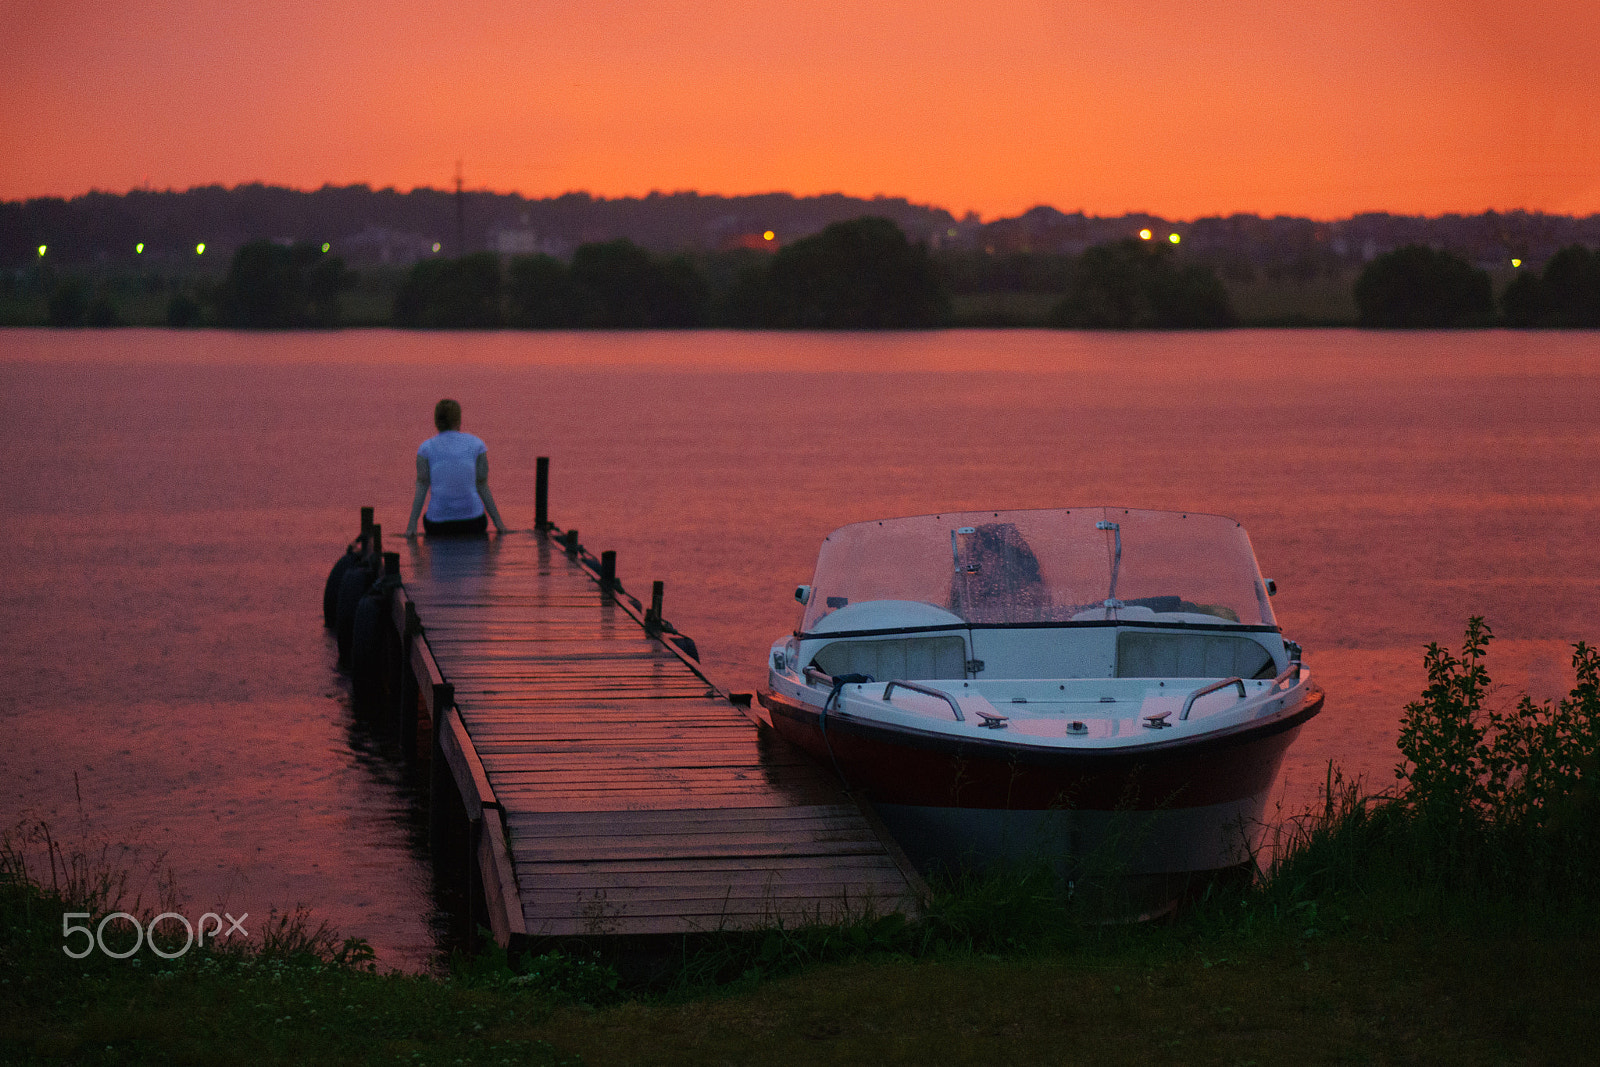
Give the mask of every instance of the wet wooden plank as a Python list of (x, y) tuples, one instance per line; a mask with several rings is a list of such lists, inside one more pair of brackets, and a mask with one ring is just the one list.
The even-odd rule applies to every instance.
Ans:
[(482, 884), (492, 931), (500, 945), (509, 944), (512, 937), (522, 937), (527, 935), (526, 914), (529, 905), (518, 884), (515, 865), (501, 827), (499, 816), (491, 811), (483, 821), (478, 850), (478, 861), (483, 874)]
[(583, 884), (577, 877), (562, 883), (541, 884), (529, 867), (519, 868), (523, 897), (552, 904), (609, 895), (615, 900), (631, 897), (641, 900), (665, 901), (675, 898), (687, 901), (785, 899), (799, 903), (809, 900), (837, 904), (851, 898), (876, 897), (881, 900), (902, 903), (904, 882), (893, 869), (831, 868), (828, 877), (818, 877), (819, 870), (814, 858), (807, 857), (809, 865), (780, 871), (752, 869), (732, 876), (732, 881), (717, 879), (713, 871), (687, 872), (681, 878), (663, 877), (658, 883), (656, 872), (642, 872), (629, 880), (606, 871), (603, 884)]
[[(675, 935), (690, 933), (710, 933), (753, 930), (758, 931), (774, 923), (767, 915), (704, 918), (690, 915), (630, 916), (624, 921), (609, 917), (602, 909), (597, 916), (580, 918), (548, 917), (535, 929), (530, 931), (532, 936), (553, 938), (580, 937)], [(798, 920), (793, 914), (783, 917), (790, 926)]]
[(517, 775), (538, 775), (542, 779), (552, 775), (561, 775), (583, 780), (615, 774), (639, 775), (658, 770), (688, 774), (757, 776), (765, 774), (769, 768), (809, 768), (800, 758), (784, 763), (773, 763), (759, 770), (751, 769), (747, 761), (740, 761), (712, 751), (697, 757), (692, 754), (672, 755), (648, 751), (625, 754), (623, 758), (572, 763), (559, 759), (559, 753), (518, 748), (510, 751), (486, 747), (478, 752), (480, 760), (492, 768), (502, 787), (517, 782)]
[[(605, 855), (618, 859), (671, 858), (675, 856), (703, 858), (825, 857), (843, 855), (876, 855), (882, 851), (877, 839), (821, 842), (764, 837), (758, 840), (738, 840), (738, 835), (728, 835), (729, 841), (714, 835), (714, 839), (688, 842), (679, 847), (667, 848), (658, 840), (605, 839)], [(567, 848), (541, 847), (519, 840), (513, 843), (521, 863), (567, 862), (596, 854), (594, 849), (579, 845)]]
[(482, 818), (484, 804), (495, 805), (495, 797), (483, 764), (464, 727), (455, 708), (446, 711), (440, 721), (437, 734), (439, 753), (449, 766), (455, 780), (469, 820), (475, 821)]
[[(541, 791), (570, 793), (576, 795), (588, 793), (649, 794), (664, 791), (678, 792), (699, 790), (712, 791), (767, 792), (775, 780), (784, 781), (760, 770), (743, 771), (736, 768), (706, 768), (682, 767), (620, 770), (610, 773), (596, 770), (568, 771), (558, 768), (541, 771), (494, 772), (496, 795), (510, 795)], [(790, 778), (803, 784), (805, 778)]]
[[(761, 750), (754, 742), (713, 720), (680, 722), (632, 727), (626, 724), (564, 721), (546, 724), (508, 721), (485, 724), (480, 721), (474, 723), (473, 737), (478, 745), (519, 742), (552, 746), (589, 744), (605, 750), (623, 750), (635, 746), (643, 748), (709, 746), (751, 754)], [(582, 749), (561, 749), (576, 752)]]
[[(509, 727), (502, 731), (480, 732), (473, 741), (480, 752), (543, 754), (581, 763), (592, 755), (595, 760), (644, 758), (652, 754), (719, 752), (745, 763), (760, 758), (757, 748), (742, 744), (738, 738), (727, 738), (727, 744), (716, 743), (723, 739), (694, 737), (692, 729), (644, 733), (636, 732), (611, 733), (583, 729), (555, 730), (534, 734), (523, 728)], [(805, 757), (796, 754), (771, 757), (777, 763), (802, 761)]]
[(782, 808), (797, 802), (813, 802), (825, 799), (827, 794), (821, 791), (814, 795), (791, 798), (768, 792), (707, 793), (682, 790), (649, 794), (634, 794), (621, 798), (614, 794), (556, 792), (502, 793), (499, 798), (504, 806), (525, 805), (552, 812), (581, 813), (657, 811), (680, 808), (687, 802), (699, 803), (708, 809), (731, 809)]
[[(774, 857), (724, 858), (704, 857), (654, 857), (644, 860), (584, 860), (560, 862), (524, 863), (520, 867), (527, 873), (528, 885), (536, 884), (531, 879), (568, 877), (589, 879), (594, 882), (616, 879), (627, 880), (654, 873), (664, 877), (679, 874), (710, 878), (722, 876), (736, 878), (777, 872), (797, 872), (792, 877), (814, 877), (817, 869), (811, 857)], [(863, 854), (837, 857), (829, 864), (829, 870), (851, 870), (870, 880), (876, 872), (893, 872), (898, 876), (898, 869), (888, 857)]]
[(877, 839), (862, 820), (839, 817), (824, 819), (786, 820), (765, 819), (756, 811), (741, 817), (703, 820), (688, 816), (677, 819), (653, 819), (635, 825), (632, 819), (594, 820), (585, 832), (579, 832), (577, 820), (562, 827), (562, 832), (553, 832), (553, 828), (513, 820), (509, 825), (521, 855), (523, 849), (590, 847), (599, 855), (606, 857), (612, 844), (662, 839), (655, 843), (667, 853), (691, 853), (704, 846), (731, 847), (735, 845), (802, 844), (832, 847), (835, 842)]
[(646, 790), (667, 785), (698, 786), (708, 788), (742, 786), (767, 791), (789, 784), (803, 787), (817, 782), (810, 767), (800, 763), (773, 767), (710, 767), (648, 768), (626, 767), (568, 770), (557, 765), (509, 770), (506, 761), (497, 760), (492, 779), (496, 796), (534, 789), (549, 789), (569, 786), (574, 789), (601, 788), (616, 791)]
[(725, 863), (708, 861), (698, 868), (668, 870), (665, 863), (637, 864), (635, 870), (622, 871), (610, 866), (599, 872), (591, 868), (568, 870), (563, 864), (547, 863), (525, 865), (527, 885), (522, 894), (593, 892), (599, 879), (608, 888), (637, 891), (676, 891), (685, 896), (705, 896), (732, 889), (737, 895), (748, 896), (763, 889), (803, 890), (823, 884), (840, 890), (859, 885), (894, 886), (899, 873), (892, 864), (875, 866), (831, 866), (826, 874), (833, 881), (820, 880), (815, 863), (789, 867), (763, 866), (731, 871)]
[(796, 789), (787, 797), (755, 780), (737, 782), (693, 783), (661, 781), (652, 783), (636, 782), (625, 788), (612, 787), (602, 782), (589, 784), (564, 782), (546, 785), (499, 783), (496, 794), (501, 804), (526, 803), (543, 810), (560, 811), (607, 809), (621, 812), (646, 809), (661, 810), (669, 806), (682, 806), (687, 802), (699, 802), (709, 807), (728, 807), (733, 797), (749, 807), (787, 805), (797, 800), (815, 800), (827, 796), (826, 790), (819, 788), (808, 795)]
[[(507, 815), (508, 825), (519, 831), (552, 831), (562, 828), (572, 828), (580, 832), (590, 829), (595, 821), (588, 816), (547, 813), (520, 812)], [(653, 824), (675, 824), (686, 821), (723, 822), (743, 818), (738, 815), (719, 812), (709, 812), (696, 807), (657, 812), (633, 817), (634, 824), (641, 827)], [(855, 805), (834, 803), (805, 806), (793, 805), (777, 815), (762, 815), (762, 821), (778, 818), (800, 820), (854, 817), (857, 811)]]
[[(663, 905), (681, 901), (694, 910), (705, 909), (715, 914), (722, 904), (736, 905), (740, 911), (758, 911), (768, 901), (816, 901), (845, 906), (852, 897), (886, 896), (883, 886), (873, 886), (848, 878), (831, 881), (788, 881), (771, 878), (763, 872), (748, 872), (754, 876), (725, 884), (703, 881), (671, 881), (660, 884), (612, 884), (603, 888), (605, 899), (614, 904), (626, 902), (636, 906), (644, 913), (670, 913)], [(523, 901), (536, 906), (542, 904), (554, 910), (596, 899), (601, 890), (574, 884), (522, 890)]]
[[(801, 820), (784, 820), (756, 813), (740, 812), (723, 819), (688, 818), (644, 824), (631, 823), (628, 830), (629, 839), (641, 839), (659, 835), (671, 838), (689, 834), (722, 833), (786, 833), (790, 834), (859, 833), (860, 820), (847, 816)], [(566, 839), (574, 839), (594, 842), (615, 832), (615, 826), (608, 819), (596, 818), (565, 825), (542, 824), (536, 830), (518, 829), (519, 838), (550, 842)]]
[[(861, 891), (849, 882), (799, 887), (793, 892), (706, 892), (702, 895), (686, 895), (684, 890), (653, 891), (614, 888), (590, 893), (564, 891), (531, 894), (527, 899), (528, 908), (544, 913), (568, 912), (571, 922), (599, 913), (624, 923), (642, 917), (692, 916), (735, 919), (754, 918), (763, 920), (759, 925), (794, 924), (797, 919), (835, 922), (868, 911), (870, 902), (889, 903), (884, 893)], [(869, 909), (879, 914), (892, 909), (880, 907)]]
[[(502, 776), (522, 773), (603, 776), (611, 773), (638, 774), (652, 770), (744, 773), (748, 771), (748, 762), (717, 752), (708, 752), (702, 756), (671, 754), (663, 750), (636, 750), (586, 762), (570, 762), (557, 758), (562, 754), (551, 750), (516, 746), (510, 747), (478, 746), (479, 759), (492, 769), (503, 785), (513, 780)], [(798, 768), (807, 766), (798, 755), (793, 761), (768, 763), (774, 767)]]

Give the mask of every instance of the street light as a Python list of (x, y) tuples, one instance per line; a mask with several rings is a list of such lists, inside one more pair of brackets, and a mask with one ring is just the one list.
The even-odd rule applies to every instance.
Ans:
[(204, 241), (196, 244), (196, 255), (203, 255), (206, 248)]
[(1150, 241), (1152, 237), (1152, 231), (1148, 229), (1141, 229), (1139, 232), (1140, 239)]
[(47, 249), (47, 245), (41, 243), (37, 248), (37, 253), (40, 258), (45, 256)]
[(1169, 235), (1169, 241), (1173, 244), (1178, 244), (1181, 240), (1179, 233), (1174, 232)]

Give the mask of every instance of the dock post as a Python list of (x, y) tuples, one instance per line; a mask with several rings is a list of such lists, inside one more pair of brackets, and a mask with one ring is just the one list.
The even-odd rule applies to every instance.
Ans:
[(429, 717), (426, 723), (419, 725), (418, 740), (419, 751), (423, 749), (421, 732), (425, 729), (432, 740), (426, 750), (431, 760), (436, 755), (437, 735), (445, 711), (454, 704), (454, 684), (441, 682), (432, 684), (430, 688), (431, 699), (423, 706), (429, 711)]
[(600, 586), (602, 591), (606, 593), (613, 593), (617, 588), (616, 575), (616, 552), (612, 550), (606, 550), (601, 553), (600, 570)]
[(564, 549), (569, 556), (576, 556), (581, 546), (578, 537), (578, 532), (575, 528), (566, 530)]
[(661, 633), (664, 591), (664, 581), (657, 580), (652, 583), (651, 606), (644, 614), (644, 623), (646, 631), (653, 636)]
[(375, 571), (385, 558), (382, 547), (382, 529), (381, 524), (373, 523), (370, 530), (369, 550), (371, 554)]
[(416, 607), (408, 599), (405, 605), (404, 633), (402, 639), (401, 673), (399, 691), (398, 726), (403, 756), (408, 763), (415, 763), (418, 752), (418, 735), (419, 723), (418, 704), (421, 697), (411, 659), (416, 637), (422, 633), (422, 626)]
[(371, 506), (361, 506), (360, 511), (360, 532), (359, 539), (364, 545), (368, 542), (374, 522), (375, 508)]
[(380, 630), (379, 676), (377, 686), (379, 702), (376, 709), (385, 729), (391, 727), (396, 716), (385, 713), (392, 711), (400, 694), (401, 673), (406, 662), (407, 656), (403, 635), (394, 623), (394, 599), (401, 587), (399, 552), (384, 552), (381, 557), (382, 564), (379, 574), (380, 588), (384, 589), (383, 620)]
[[(449, 797), (455, 797), (459, 800), (452, 775), (447, 762), (440, 758), (440, 729), (448, 711), (454, 704), (454, 688), (452, 683), (433, 683), (430, 688), (429, 721), (425, 724), (429, 735), (427, 740), (429, 759), (432, 769), (429, 802), (434, 819), (433, 830), (436, 835), (442, 824), (438, 821), (446, 811), (441, 804)], [(418, 748), (422, 746), (421, 729), (419, 724)], [(440, 791), (446, 788), (448, 796)]]
[(536, 528), (540, 533), (549, 529), (551, 525), (548, 518), (548, 491), (549, 457), (540, 456), (536, 460), (536, 497), (535, 501), (536, 511), (535, 522)]
[(473, 868), (476, 864), (474, 829), (449, 764), (442, 751), (439, 730), (453, 702), (453, 687), (447, 683), (432, 686), (434, 698), (430, 751), (428, 811), (429, 815), (429, 843), (438, 882), (448, 902), (447, 911), (461, 918), (457, 934), (470, 945), (475, 933), (473, 922)]
[(476, 951), (482, 941), (479, 932), (479, 928), (491, 925), (485, 904), (482, 872), (478, 859), (483, 831), (483, 818), (471, 819), (467, 814), (463, 805), (462, 814), (465, 821), (466, 883), (464, 887), (467, 922), (466, 940), (470, 950)]

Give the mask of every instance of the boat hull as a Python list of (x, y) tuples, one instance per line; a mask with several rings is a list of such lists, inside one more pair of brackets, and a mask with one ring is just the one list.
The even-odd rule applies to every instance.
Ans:
[(1068, 871), (1098, 862), (1117, 865), (1128, 874), (1166, 874), (1221, 869), (1249, 860), (1259, 842), (1265, 810), (1285, 753), (1304, 723), (1321, 709), (1324, 694), (1315, 689), (1294, 709), (1243, 726), (1179, 741), (1164, 739), (1129, 747), (1064, 749), (920, 732), (831, 712), (824, 723), (816, 708), (770, 691), (761, 694), (776, 731), (839, 773), (849, 787), (865, 792), (903, 849), (921, 866), (1027, 861), (1043, 857)]

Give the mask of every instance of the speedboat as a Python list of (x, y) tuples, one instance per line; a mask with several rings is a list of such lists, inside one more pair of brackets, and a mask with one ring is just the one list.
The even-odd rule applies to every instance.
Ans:
[(761, 699), (776, 731), (829, 767), (870, 803), (900, 846), (920, 866), (984, 867), (999, 861), (1047, 861), (1067, 876), (1095, 858), (1127, 875), (1164, 877), (1243, 865), (1257, 853), (1267, 803), (1286, 750), (1324, 701), (1294, 642), (1285, 640), (1269, 605), (1277, 585), (1262, 578), (1247, 533), (1237, 521), (1217, 515), (1096, 507), (941, 514), (853, 523), (825, 537), (811, 583), (795, 589), (804, 613), (798, 629), (773, 644)]

